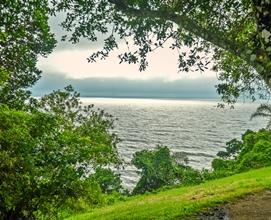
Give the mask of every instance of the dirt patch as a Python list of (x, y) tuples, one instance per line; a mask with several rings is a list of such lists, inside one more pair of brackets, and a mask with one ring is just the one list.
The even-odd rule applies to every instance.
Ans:
[(205, 212), (200, 213), (196, 218), (196, 219), (201, 220), (230, 220), (228, 210), (222, 207), (214, 207), (216, 208), (209, 209)]
[(245, 196), (244, 198), (240, 199), (222, 206), (213, 208), (206, 211), (197, 216), (197, 219), (202, 220), (271, 220), (271, 190), (267, 190), (262, 192)]

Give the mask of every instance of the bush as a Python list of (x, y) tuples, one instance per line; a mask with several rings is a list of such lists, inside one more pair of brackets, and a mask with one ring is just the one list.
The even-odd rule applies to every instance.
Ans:
[(177, 169), (177, 173), (176, 171), (177, 177), (179, 184), (184, 185), (193, 185), (198, 184), (203, 182), (204, 180), (203, 176), (201, 172), (192, 168), (191, 167), (179, 164), (178, 163)]
[(248, 153), (242, 155), (238, 161), (237, 168), (238, 171), (244, 171), (253, 168), (258, 168), (271, 165), (271, 141), (262, 140), (258, 140), (254, 145), (254, 146), (250, 152), (246, 152)]
[(156, 150), (150, 151), (145, 150), (135, 153), (132, 160), (132, 164), (136, 166), (139, 169), (141, 169), (141, 177), (139, 181), (133, 191), (133, 194), (143, 193), (147, 191), (151, 191), (159, 188), (163, 186), (173, 185), (176, 180), (176, 166), (172, 157), (171, 157), (169, 149), (166, 147), (158, 146)]
[(199, 184), (206, 180), (221, 178), (240, 172), (246, 171), (250, 169), (263, 167), (271, 165), (271, 131), (263, 129), (256, 132), (248, 130), (242, 137), (241, 141), (234, 139), (226, 143), (226, 151), (218, 153), (219, 158), (214, 159), (212, 162), (213, 171), (205, 170), (201, 171), (201, 172), (190, 167), (177, 163), (175, 158), (171, 155), (169, 149), (166, 147), (158, 146), (155, 150), (151, 151), (144, 150), (135, 153), (132, 162), (137, 168), (141, 170), (141, 177), (134, 190), (133, 191), (134, 194), (143, 193), (147, 191), (153, 191), (164, 187), (168, 187), (176, 185), (188, 185)]
[(133, 191), (133, 194), (143, 193), (147, 191), (152, 191), (161, 188), (161, 187), (177, 185), (177, 184), (188, 185), (195, 184), (203, 181), (200, 171), (195, 170), (190, 167), (178, 164), (175, 158), (170, 153), (169, 149), (167, 147), (159, 146), (155, 150), (149, 151), (145, 150), (135, 153), (132, 162), (137, 168), (141, 170), (141, 177), (139, 181)]
[[(216, 159), (212, 162), (212, 166), (215, 172), (226, 173), (234, 173), (246, 171), (250, 169), (263, 167), (271, 165), (271, 134), (270, 130), (261, 129), (257, 133), (249, 130), (242, 136), (242, 140), (240, 141), (233, 140), (227, 143), (226, 152), (219, 152), (218, 154), (221, 158)], [(223, 155), (227, 155), (226, 157)]]
[(112, 171), (109, 169), (98, 167), (95, 172), (91, 177), (91, 178), (93, 181), (98, 183), (103, 193), (121, 192), (123, 189), (121, 182), (120, 175), (116, 174)]
[(91, 178), (86, 175), (90, 167), (95, 168), (111, 164), (115, 164), (119, 162), (116, 148), (117, 138), (110, 130), (113, 122), (110, 116), (101, 111), (94, 111), (92, 106), (82, 107), (78, 99), (78, 94), (73, 92), (72, 87), (68, 87), (63, 91), (57, 91), (32, 103), (32, 111), (28, 112), (10, 109), (4, 106), (0, 107), (0, 215), (0, 219), (33, 219), (40, 215), (44, 218), (52, 219), (56, 214), (59, 208), (63, 207), (68, 199), (84, 199), (92, 203), (98, 203), (101, 190), (99, 186)]

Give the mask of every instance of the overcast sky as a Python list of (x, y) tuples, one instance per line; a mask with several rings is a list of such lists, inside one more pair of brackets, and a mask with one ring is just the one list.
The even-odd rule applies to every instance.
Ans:
[[(138, 71), (138, 65), (133, 65), (125, 63), (120, 64), (117, 55), (121, 53), (125, 49), (124, 44), (120, 44), (118, 51), (114, 51), (108, 59), (89, 64), (86, 59), (89, 55), (101, 48), (103, 36), (100, 35), (99, 41), (94, 43), (84, 40), (75, 45), (65, 42), (60, 42), (52, 54), (45, 58), (39, 59), (38, 66), (43, 72), (43, 77), (33, 89), (33, 95), (42, 95), (55, 89), (62, 88), (68, 84), (72, 84), (80, 92), (82, 96), (101, 97), (134, 97), (179, 98), (212, 98), (217, 97), (214, 86), (218, 83), (214, 72), (208, 71), (202, 73), (178, 73), (177, 64), (177, 52), (165, 47), (150, 54), (148, 58), (149, 66), (146, 71), (142, 72)], [(51, 27), (58, 40), (63, 33), (57, 24), (61, 20), (61, 16), (50, 20)]]

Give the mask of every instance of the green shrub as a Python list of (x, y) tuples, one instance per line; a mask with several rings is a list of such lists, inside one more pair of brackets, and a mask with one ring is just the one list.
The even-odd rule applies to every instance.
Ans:
[(156, 150), (150, 151), (145, 150), (135, 153), (131, 163), (137, 167), (137, 168), (141, 170), (141, 177), (139, 181), (133, 191), (134, 194), (143, 193), (147, 191), (151, 191), (167, 185), (173, 185), (176, 180), (176, 166), (168, 148), (166, 147), (158, 146)]
[(218, 153), (219, 158), (214, 159), (212, 162), (212, 166), (213, 170), (207, 170), (199, 171), (187, 166), (177, 163), (175, 158), (170, 153), (169, 149), (166, 147), (158, 146), (155, 150), (151, 151), (144, 150), (135, 153), (132, 162), (137, 168), (141, 170), (141, 177), (134, 190), (133, 191), (134, 194), (157, 190), (158, 189), (171, 187), (175, 185), (191, 185), (200, 183), (207, 180), (221, 178), (240, 172), (246, 171), (250, 169), (263, 167), (271, 165), (271, 131), (263, 129), (256, 132), (250, 130), (246, 131), (241, 140), (234, 139), (226, 143), (226, 150)]
[(31, 112), (28, 112), (10, 109), (4, 106), (0, 106), (0, 210), (0, 219), (34, 219), (38, 215), (51, 220), (69, 199), (83, 199), (91, 204), (95, 204), (99, 203), (100, 199), (101, 190), (98, 184), (86, 175), (90, 167), (96, 168), (102, 166), (117, 164), (119, 161), (116, 148), (117, 138), (111, 131), (113, 121), (111, 117), (102, 111), (94, 111), (92, 106), (81, 106), (78, 98), (79, 94), (74, 92), (71, 87), (67, 87), (64, 91), (56, 91), (38, 100), (33, 104)]
[(176, 171), (178, 182), (179, 180), (179, 184), (184, 185), (193, 185), (198, 184), (204, 181), (204, 179), (201, 172), (188, 166), (183, 165), (179, 164), (177, 166), (177, 173)]
[(240, 171), (244, 171), (248, 170), (252, 168), (258, 168), (271, 165), (271, 140), (270, 142), (265, 140), (259, 140), (258, 143), (257, 141), (251, 151), (244, 154), (242, 156), (237, 163), (237, 170)]
[(176, 161), (175, 157), (171, 155), (169, 150), (167, 147), (159, 146), (154, 150), (150, 151), (145, 150), (135, 153), (132, 162), (137, 168), (141, 170), (141, 177), (139, 181), (133, 191), (133, 194), (143, 193), (147, 191), (152, 191), (163, 187), (177, 185), (187, 185), (196, 184), (204, 181), (200, 172), (190, 167), (178, 164)]
[(119, 174), (115, 174), (112, 170), (104, 168), (98, 167), (93, 175), (91, 175), (91, 178), (93, 181), (98, 183), (103, 193), (106, 193), (119, 192), (123, 191), (122, 183)]
[[(262, 129), (256, 132), (248, 130), (242, 137), (242, 141), (233, 140), (227, 143), (226, 152), (219, 152), (218, 155), (222, 159), (216, 159), (212, 162), (212, 166), (215, 172), (223, 173), (234, 173), (246, 171), (250, 169), (263, 167), (271, 165), (271, 134), (270, 130)], [(234, 152), (234, 156), (232, 156), (232, 152)], [(231, 150), (234, 149), (234, 151)]]

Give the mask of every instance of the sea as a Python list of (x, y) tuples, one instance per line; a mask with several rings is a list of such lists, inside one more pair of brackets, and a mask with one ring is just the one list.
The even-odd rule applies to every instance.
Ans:
[(217, 107), (219, 100), (176, 100), (154, 99), (102, 98), (82, 98), (83, 105), (94, 104), (95, 108), (100, 108), (111, 114), (115, 119), (115, 127), (112, 132), (116, 133), (121, 141), (118, 145), (118, 150), (119, 154), (124, 161), (123, 167), (118, 171), (121, 175), (124, 187), (130, 190), (133, 188), (139, 179), (139, 171), (130, 163), (135, 152), (146, 149), (153, 149), (158, 145), (168, 146), (171, 152), (182, 160), (188, 165), (199, 170), (211, 168), (211, 161), (215, 158), (217, 153), (225, 148), (227, 142), (234, 138), (240, 139), (242, 134), (248, 129), (255, 130), (265, 127), (268, 119), (258, 118), (250, 120), (251, 115), (259, 105), (259, 103), (242, 102), (235, 104), (234, 109), (227, 107), (222, 109)]

